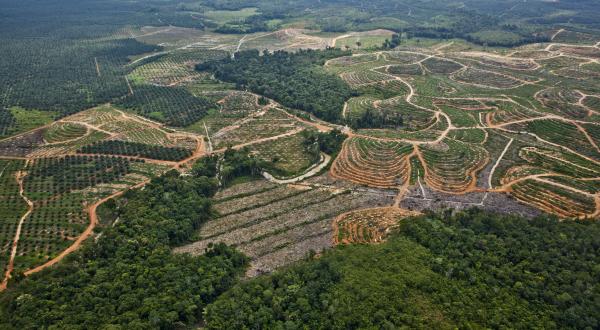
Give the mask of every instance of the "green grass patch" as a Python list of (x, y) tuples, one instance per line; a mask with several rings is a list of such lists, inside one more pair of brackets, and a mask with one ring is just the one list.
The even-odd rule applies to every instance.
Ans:
[(11, 113), (6, 115), (13, 117), (12, 118), (10, 125), (5, 128), (3, 135), (0, 130), (0, 137), (6, 137), (34, 129), (38, 127), (46, 125), (53, 121), (56, 116), (56, 113), (51, 111), (43, 111), (30, 109), (26, 109), (19, 107), (12, 107), (7, 110)]
[(223, 24), (242, 21), (247, 18), (254, 15), (259, 14), (257, 8), (252, 7), (250, 8), (245, 8), (238, 10), (233, 11), (231, 10), (218, 10), (208, 11), (204, 12), (203, 16), (207, 19), (213, 21), (218, 24)]

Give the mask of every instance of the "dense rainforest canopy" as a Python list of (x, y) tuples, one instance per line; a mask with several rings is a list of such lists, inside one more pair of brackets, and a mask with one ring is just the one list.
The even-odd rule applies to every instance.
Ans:
[(254, 329), (258, 328), (295, 329), (305, 326), (312, 329), (394, 328), (404, 326), (411, 328), (555, 328), (590, 329), (600, 327), (600, 262), (600, 223), (590, 221), (562, 222), (546, 217), (528, 220), (519, 217), (495, 215), (476, 210), (454, 214), (431, 214), (403, 221), (400, 229), (385, 243), (379, 245), (345, 246), (325, 253), (320, 257), (254, 280), (236, 285), (208, 307), (206, 315), (207, 327), (211, 329)]
[(340, 122), (344, 102), (351, 97), (356, 95), (339, 77), (326, 73), (321, 67), (326, 60), (349, 54), (339, 49), (330, 49), (323, 51), (304, 50), (294, 53), (279, 51), (272, 53), (266, 52), (262, 55), (256, 50), (237, 52), (234, 57), (200, 64), (195, 68), (202, 71), (211, 71), (218, 79), (228, 82), (236, 83), (239, 89), (248, 89), (256, 93), (276, 100), (285, 106), (310, 112), (322, 119), (334, 122)]

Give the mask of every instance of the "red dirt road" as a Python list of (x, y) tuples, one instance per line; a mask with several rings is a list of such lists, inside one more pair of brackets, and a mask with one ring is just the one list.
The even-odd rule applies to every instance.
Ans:
[(133, 189), (139, 188), (143, 186), (150, 181), (144, 181), (126, 190), (122, 190), (104, 198), (91, 205), (88, 209), (90, 219), (90, 223), (86, 229), (77, 239), (73, 244), (66, 249), (61, 252), (58, 256), (50, 260), (44, 264), (29, 270), (24, 273), (27, 276), (41, 271), (59, 262), (63, 259), (69, 254), (77, 250), (80, 246), (88, 237), (92, 235), (93, 231), (96, 226), (98, 222), (97, 213), (96, 211), (98, 206), (113, 198), (115, 198), (123, 194), (127, 191)]

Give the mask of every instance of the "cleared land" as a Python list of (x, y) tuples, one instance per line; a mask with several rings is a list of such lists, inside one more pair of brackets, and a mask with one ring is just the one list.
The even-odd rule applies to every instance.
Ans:
[(279, 185), (263, 181), (257, 181), (234, 186), (220, 192), (215, 198), (215, 208), (220, 215), (199, 229), (197, 242), (175, 249), (179, 253), (201, 254), (212, 243), (223, 242), (233, 245), (252, 258), (251, 266), (247, 273), (248, 277), (264, 272), (268, 272), (278, 267), (303, 258), (311, 251), (317, 252), (332, 245), (333, 228), (332, 223), (339, 214), (351, 210), (390, 202), (391, 198), (375, 194), (355, 194), (351, 190), (307, 185)]
[[(531, 45), (506, 53), (490, 51), (456, 50), (455, 46), (421, 48), (401, 46), (392, 51), (379, 51), (332, 59), (325, 64), (325, 69), (338, 76), (362, 94), (349, 100), (344, 110), (344, 118), (349, 125), (368, 112), (389, 116), (382, 108), (398, 99), (413, 109), (404, 113), (401, 106), (388, 108), (393, 115), (402, 116), (401, 127), (346, 130), (349, 137), (329, 171), (333, 177), (375, 188), (395, 188), (399, 190), (400, 205), (421, 208), (421, 204), (469, 205), (483, 207), (488, 203), (498, 206), (495, 193), (506, 193), (523, 203), (544, 211), (566, 217), (594, 217), (600, 213), (600, 176), (594, 174), (600, 158), (598, 144), (599, 120), (597, 102), (599, 92), (594, 72), (589, 71), (597, 61), (599, 47), (552, 43), (544, 45)], [(430, 195), (441, 194), (446, 197), (429, 198), (426, 192), (431, 190)], [(404, 187), (408, 181), (410, 186), (407, 195)], [(435, 198), (449, 203), (433, 203)], [(399, 89), (389, 83), (400, 84)], [(508, 145), (503, 141), (516, 141)]]

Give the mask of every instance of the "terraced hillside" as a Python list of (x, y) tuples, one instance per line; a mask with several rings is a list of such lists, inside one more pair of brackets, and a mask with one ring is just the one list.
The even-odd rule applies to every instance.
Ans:
[[(397, 205), (407, 205), (401, 201), (411, 195), (410, 207), (425, 208), (431, 206), (431, 201), (424, 192), (431, 189), (448, 205), (459, 203), (484, 207), (487, 198), (498, 193), (505, 193), (524, 204), (565, 217), (597, 217), (600, 213), (600, 176), (594, 174), (600, 159), (597, 137), (600, 123), (595, 101), (600, 92), (598, 77), (585, 67), (595, 64), (600, 53), (600, 43), (581, 45), (554, 43), (530, 45), (511, 50), (481, 51), (456, 40), (427, 48), (401, 46), (391, 51), (366, 52), (329, 60), (325, 65), (325, 70), (337, 75), (361, 95), (348, 100), (343, 112), (345, 123), (354, 129), (345, 129), (349, 137), (331, 168), (330, 174), (334, 177), (376, 188), (396, 188), (399, 192)], [(388, 119), (395, 115), (403, 119), (390, 127), (357, 128), (357, 123), (377, 123), (380, 117)], [(395, 104), (399, 100), (413, 109), (405, 113), (401, 108), (387, 108), (385, 104)], [(417, 198), (412, 192), (416, 184), (423, 193)], [(415, 124), (420, 118), (431, 118), (419, 124)], [(400, 84), (403, 88), (397, 88), (389, 83)], [(409, 195), (405, 186), (410, 180)]]

